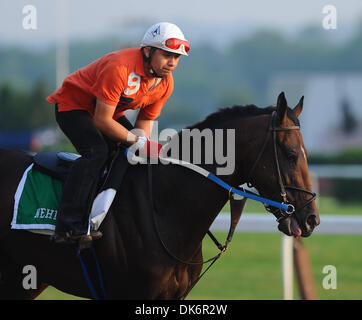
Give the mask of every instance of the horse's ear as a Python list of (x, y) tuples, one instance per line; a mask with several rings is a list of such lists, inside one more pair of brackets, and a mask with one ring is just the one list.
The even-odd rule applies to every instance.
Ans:
[(279, 123), (282, 123), (284, 119), (286, 116), (287, 106), (287, 102), (285, 97), (284, 92), (281, 92), (278, 97), (277, 104), (277, 115)]
[(296, 117), (300, 117), (298, 116), (301, 114), (303, 107), (304, 96), (302, 96), (300, 100), (296, 106), (293, 110), (296, 116)]

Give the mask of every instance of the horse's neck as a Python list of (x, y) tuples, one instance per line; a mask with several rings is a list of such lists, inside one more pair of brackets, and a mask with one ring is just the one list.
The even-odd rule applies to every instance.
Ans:
[[(166, 167), (157, 168), (168, 178), (164, 182), (163, 188), (167, 195), (165, 198), (173, 200), (173, 210), (188, 222), (186, 234), (190, 234), (192, 229), (197, 235), (197, 230), (201, 230), (204, 235), (207, 231), (209, 226), (228, 200), (228, 191), (203, 176), (193, 172), (187, 172), (187, 168), (168, 168)], [(236, 187), (246, 181), (249, 172), (256, 158), (259, 146), (262, 145), (267, 124), (267, 114), (264, 121), (255, 117), (238, 119), (233, 125), (223, 127), (235, 129), (235, 136), (234, 155), (235, 167), (233, 173), (226, 175), (218, 175), (218, 177), (231, 186)], [(212, 164), (199, 164), (200, 167), (217, 175), (218, 164), (214, 163)], [(183, 160), (182, 145), (182, 134), (179, 134), (177, 143), (179, 143), (179, 159)], [(202, 159), (204, 159), (205, 144), (201, 144)], [(190, 154), (192, 159), (193, 151), (193, 147), (190, 143)], [(215, 134), (215, 128), (209, 128)], [(225, 150), (225, 138), (224, 140), (224, 152)]]
[[(160, 227), (163, 231), (167, 228), (169, 233), (183, 237), (182, 242), (185, 247), (189, 247), (189, 252), (192, 253), (193, 248), (196, 248), (205, 235), (213, 221), (221, 210), (225, 205), (228, 199), (228, 190), (224, 189), (212, 181), (188, 168), (181, 167), (177, 165), (163, 165), (154, 167), (155, 200), (159, 213)], [(233, 186), (237, 186), (238, 175), (240, 171), (237, 163), (235, 163), (235, 169), (231, 174), (218, 176), (225, 182)], [(218, 163), (207, 164), (201, 163), (199, 166), (208, 171), (217, 174)], [(185, 160), (182, 148), (182, 137), (180, 134), (177, 142), (179, 145), (179, 159)], [(170, 247), (177, 246), (177, 241), (182, 241), (174, 237), (169, 237)], [(193, 145), (190, 143), (190, 158), (193, 159)], [(204, 159), (204, 150), (205, 145), (201, 143), (202, 159)], [(242, 161), (242, 159), (234, 159), (234, 161)], [(215, 129), (211, 129), (214, 134)], [(235, 150), (239, 147), (235, 145)]]

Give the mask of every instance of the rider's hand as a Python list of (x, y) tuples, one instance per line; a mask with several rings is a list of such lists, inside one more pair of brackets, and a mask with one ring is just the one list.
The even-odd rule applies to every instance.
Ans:
[(140, 152), (140, 154), (157, 160), (159, 155), (162, 156), (162, 145), (143, 136), (139, 136), (135, 144)]

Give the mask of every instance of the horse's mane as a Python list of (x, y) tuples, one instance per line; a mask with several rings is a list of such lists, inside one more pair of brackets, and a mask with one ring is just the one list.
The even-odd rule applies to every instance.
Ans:
[[(196, 128), (198, 129), (211, 128), (219, 125), (224, 122), (231, 120), (235, 120), (237, 118), (241, 118), (257, 116), (265, 114), (269, 114), (276, 110), (276, 106), (270, 106), (262, 108), (256, 106), (252, 104), (243, 106), (239, 105), (235, 105), (231, 107), (220, 108), (219, 110), (207, 116), (204, 120), (197, 123), (193, 125), (186, 127), (186, 129), (192, 129)], [(294, 125), (299, 125), (299, 122), (297, 118), (290, 108), (288, 108), (288, 117), (296, 124)]]
[(206, 119), (193, 125), (187, 127), (187, 129), (191, 129), (196, 128), (200, 129), (205, 128), (213, 127), (223, 122), (227, 122), (229, 120), (233, 120), (236, 118), (245, 117), (256, 116), (264, 114), (269, 114), (277, 109), (275, 107), (271, 106), (265, 108), (261, 108), (254, 105), (247, 105), (245, 106), (236, 105), (229, 107), (221, 108), (217, 111), (207, 116)]

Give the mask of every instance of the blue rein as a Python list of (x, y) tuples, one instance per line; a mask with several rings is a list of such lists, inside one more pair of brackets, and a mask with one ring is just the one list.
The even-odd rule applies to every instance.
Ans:
[[(176, 159), (159, 157), (160, 160), (185, 167), (201, 175), (217, 184), (231, 193), (234, 193), (239, 195), (262, 203), (268, 205), (275, 207), (287, 213), (288, 214), (292, 214), (295, 210), (294, 205), (287, 203), (282, 203), (271, 200), (264, 198), (252, 193), (243, 191), (236, 188), (232, 187), (228, 184), (216, 176), (212, 173), (198, 166), (188, 162)], [(147, 159), (135, 156), (134, 152), (126, 148), (125, 154), (128, 159), (137, 163), (147, 163)]]
[(93, 299), (98, 300), (103, 299), (107, 299), (107, 296), (105, 288), (101, 270), (100, 266), (95, 250), (93, 246), (91, 246), (92, 255), (95, 262), (95, 263), (97, 270), (99, 282), (103, 295), (101, 299), (97, 292), (94, 286), (88, 273), (87, 268), (81, 256), (81, 250), (82, 249), (78, 248), (77, 255), (81, 265), (83, 273), (89, 289), (93, 297)]
[(220, 179), (212, 173), (209, 173), (207, 177), (207, 178), (211, 180), (231, 193), (234, 193), (244, 197), (249, 198), (253, 200), (258, 201), (264, 204), (279, 208), (287, 213), (292, 213), (294, 210), (294, 206), (290, 204), (281, 203), (268, 199), (261, 197), (251, 193), (242, 191), (236, 188), (232, 187)]

